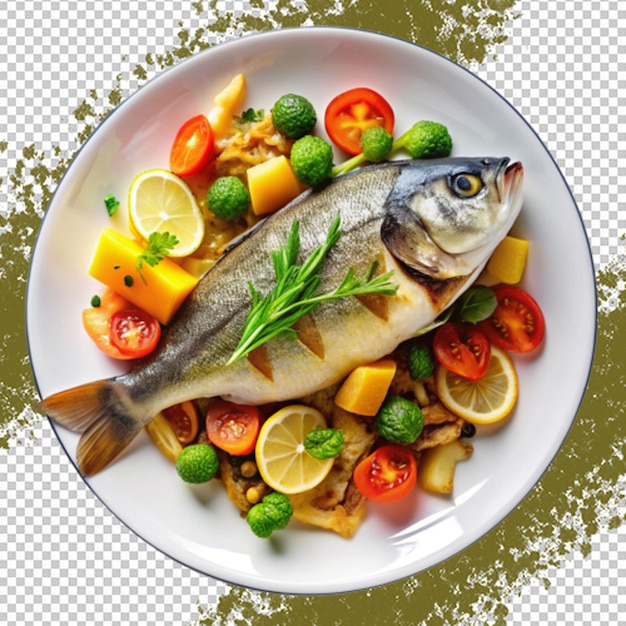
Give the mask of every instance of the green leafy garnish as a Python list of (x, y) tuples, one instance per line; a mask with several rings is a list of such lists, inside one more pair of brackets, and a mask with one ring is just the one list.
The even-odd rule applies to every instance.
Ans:
[(325, 243), (317, 247), (300, 266), (296, 263), (300, 249), (299, 222), (294, 221), (286, 244), (272, 254), (276, 283), (272, 291), (263, 297), (250, 282), (249, 284), (252, 300), (252, 307), (244, 325), (242, 336), (228, 364), (241, 358), (269, 340), (283, 333), (296, 339), (297, 334), (292, 325), (319, 304), (343, 297), (375, 293), (389, 295), (395, 295), (398, 285), (390, 280), (392, 271), (374, 277), (372, 268), (365, 279), (356, 278), (354, 271), (350, 269), (340, 285), (333, 292), (317, 294), (315, 292), (321, 280), (321, 267), (328, 253), (340, 236), (339, 227), (340, 219), (338, 214), (330, 228)]
[(415, 336), (422, 336), (451, 320), (455, 321), (464, 322), (476, 323), (488, 318), (496, 308), (497, 302), (494, 291), (489, 287), (482, 285), (473, 285), (464, 293), (458, 301), (443, 311), (433, 322), (416, 333)]
[(104, 203), (108, 213), (109, 217), (113, 216), (119, 207), (121, 202), (116, 198), (114, 194), (108, 194), (104, 199)]
[(241, 116), (239, 118), (240, 121), (246, 123), (251, 123), (258, 122), (263, 120), (265, 114), (264, 109), (260, 109), (256, 110), (251, 107), (242, 112)]
[(175, 235), (171, 235), (167, 232), (160, 233), (154, 232), (149, 235), (147, 248), (137, 257), (136, 268), (144, 283), (146, 282), (142, 272), (143, 262), (147, 263), (149, 266), (154, 267), (166, 257), (179, 242)]
[(342, 430), (331, 428), (316, 428), (311, 431), (305, 436), (304, 445), (306, 452), (315, 458), (320, 459), (325, 459), (334, 457), (342, 451), (344, 446), (344, 438)]

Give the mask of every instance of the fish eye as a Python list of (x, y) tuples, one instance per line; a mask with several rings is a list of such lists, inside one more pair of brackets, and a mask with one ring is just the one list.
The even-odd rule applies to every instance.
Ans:
[(469, 198), (475, 196), (483, 187), (483, 183), (480, 177), (473, 174), (463, 173), (455, 176), (452, 181), (452, 190), (460, 197)]

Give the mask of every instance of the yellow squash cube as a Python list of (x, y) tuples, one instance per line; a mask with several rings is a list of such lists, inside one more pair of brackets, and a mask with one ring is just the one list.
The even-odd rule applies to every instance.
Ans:
[(140, 244), (109, 228), (105, 228), (102, 232), (89, 270), (90, 275), (157, 319), (162, 324), (168, 324), (184, 300), (198, 283), (198, 279), (187, 272), (169, 258), (165, 258), (153, 267), (144, 262), (140, 274), (137, 268), (137, 259), (144, 249)]
[(274, 212), (281, 208), (304, 191), (306, 187), (299, 182), (294, 173), (289, 160), (286, 156), (281, 155), (249, 168), (247, 172), (248, 186), (251, 198), (252, 211), (258, 216)]
[(349, 374), (335, 396), (335, 404), (347, 411), (358, 414), (368, 416), (376, 415), (386, 396), (397, 368), (396, 362), (388, 357), (372, 363), (358, 367)]
[(525, 269), (529, 246), (529, 242), (525, 240), (509, 236), (506, 236), (494, 251), (487, 265), (487, 271), (495, 278), (501, 282), (509, 284), (517, 284), (521, 279)]

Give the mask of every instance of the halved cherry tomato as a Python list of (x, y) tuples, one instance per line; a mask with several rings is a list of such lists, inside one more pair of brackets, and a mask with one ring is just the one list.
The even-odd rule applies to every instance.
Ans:
[(393, 110), (388, 102), (378, 93), (371, 89), (362, 87), (348, 90), (335, 97), (329, 104), (325, 113), (325, 125), (326, 131), (333, 142), (340, 148), (350, 154), (357, 154), (361, 152), (360, 138), (364, 129), (377, 125), (385, 128), (389, 133), (393, 132), (395, 118)]
[(380, 502), (391, 502), (407, 496), (415, 486), (417, 474), (417, 464), (414, 454), (407, 448), (393, 443), (379, 448), (359, 463), (354, 470), (353, 477), (355, 485), (361, 494), (368, 499)]
[(503, 284), (493, 287), (498, 302), (496, 308), (490, 317), (479, 323), (482, 329), (490, 341), (503, 349), (513, 352), (529, 352), (538, 346), (542, 341), (545, 330), (545, 322), (543, 314), (537, 302), (526, 291), (514, 286)]
[(232, 455), (246, 455), (254, 450), (259, 431), (261, 419), (259, 410), (257, 406), (242, 405), (218, 399), (209, 407), (206, 417), (206, 427), (209, 440), (216, 446)]
[(163, 414), (172, 428), (178, 440), (181, 444), (189, 444), (194, 440), (198, 432), (199, 426), (198, 414), (195, 403), (191, 401), (186, 401), (167, 408), (162, 411)]
[(208, 119), (203, 115), (197, 115), (183, 124), (175, 137), (170, 154), (170, 168), (173, 173), (182, 176), (192, 175), (202, 169), (212, 155), (214, 146), (214, 135)]
[[(122, 311), (134, 310), (139, 311), (133, 304), (112, 290), (107, 289), (100, 298), (100, 305), (83, 310), (82, 317), (83, 325), (87, 333), (100, 349), (108, 356), (116, 359), (125, 360), (137, 358), (136, 354), (130, 351), (122, 351), (113, 341), (113, 336), (111, 330), (111, 325), (114, 315)], [(160, 325), (154, 320), (159, 329), (160, 335)]]
[(161, 327), (158, 321), (146, 312), (136, 307), (132, 307), (115, 313), (111, 318), (110, 327), (111, 342), (118, 350), (124, 354), (130, 355), (134, 358), (140, 358), (152, 352), (158, 344), (161, 334)]
[(490, 345), (484, 333), (475, 324), (459, 322), (447, 322), (438, 329), (433, 340), (433, 351), (439, 363), (454, 373), (458, 375), (473, 381), (479, 380), (485, 373), (488, 367), (491, 353)]

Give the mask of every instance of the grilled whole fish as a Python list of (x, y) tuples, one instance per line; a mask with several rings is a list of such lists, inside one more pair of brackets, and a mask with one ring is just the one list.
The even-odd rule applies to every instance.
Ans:
[[(454, 158), (426, 161), (398, 161), (372, 166), (336, 178), (320, 190), (309, 190), (237, 241), (202, 279), (165, 332), (158, 349), (125, 374), (75, 387), (44, 398), (37, 406), (64, 427), (82, 433), (76, 456), (80, 471), (87, 476), (105, 468), (161, 409), (189, 399), (219, 396), (241, 403), (260, 404), (298, 398), (337, 382), (358, 365), (381, 358), (433, 320), (474, 281), (499, 241), (507, 234), (521, 207), (522, 165), (506, 158)], [(249, 282), (263, 295), (275, 287), (271, 253), (285, 244), (294, 220), (299, 220), (302, 259), (324, 242), (329, 228), (339, 212), (341, 236), (324, 261), (320, 292), (334, 290), (352, 267), (358, 276), (365, 276), (375, 260), (382, 271), (393, 270), (392, 280), (398, 285), (397, 294), (340, 298), (320, 305), (297, 323), (298, 341), (281, 334), (247, 356), (228, 365), (251, 305)]]

